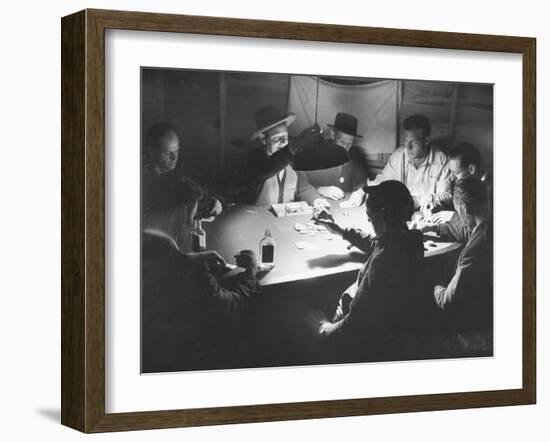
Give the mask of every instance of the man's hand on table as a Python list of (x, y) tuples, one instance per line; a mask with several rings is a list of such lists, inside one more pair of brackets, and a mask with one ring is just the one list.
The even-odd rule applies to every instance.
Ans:
[(223, 210), (223, 206), (221, 202), (218, 198), (212, 197), (214, 198), (211, 198), (209, 203), (210, 205), (209, 211), (209, 215), (214, 217), (219, 215), (221, 214)]
[(313, 206), (314, 210), (331, 209), (331, 205), (329, 201), (328, 201), (324, 198), (318, 198), (313, 201)]
[(235, 257), (237, 266), (244, 268), (247, 273), (255, 277), (257, 273), (257, 266), (258, 268), (257, 259), (255, 253), (251, 250), (241, 250)]
[(433, 232), (434, 233), (438, 233), (439, 230), (437, 225), (438, 224), (425, 222), (417, 226), (418, 230), (419, 230), (423, 233)]
[(202, 252), (190, 253), (186, 255), (191, 258), (201, 262), (207, 265), (208, 269), (215, 275), (219, 275), (223, 273), (228, 269), (227, 264), (223, 257), (215, 251), (204, 251)]
[(345, 230), (333, 221), (324, 219), (317, 219), (317, 218), (314, 220), (316, 224), (319, 224), (324, 226), (332, 233), (341, 236), (343, 236)]
[(438, 224), (442, 223), (449, 222), (455, 213), (455, 212), (450, 210), (446, 210), (444, 211), (440, 211), (432, 215), (431, 220), (433, 223)]
[(351, 193), (349, 200), (347, 205), (350, 207), (358, 207), (362, 204), (364, 200), (365, 192), (360, 188)]
[(317, 190), (321, 196), (333, 200), (342, 200), (345, 196), (344, 192), (338, 187), (334, 186), (322, 186), (318, 188), (317, 189)]
[(208, 200), (208, 209), (207, 207), (208, 212), (203, 215), (200, 219), (205, 222), (213, 222), (216, 216), (220, 215), (223, 210), (223, 205), (218, 198), (213, 197)]
[[(415, 228), (422, 231), (423, 233), (430, 232), (438, 233), (439, 231), (438, 225), (442, 223), (449, 222), (452, 217), (454, 213), (453, 211), (442, 211), (434, 214), (429, 217), (422, 217), (421, 215), (413, 216), (413, 222), (410, 228)], [(415, 214), (419, 214), (419, 212), (415, 212)]]

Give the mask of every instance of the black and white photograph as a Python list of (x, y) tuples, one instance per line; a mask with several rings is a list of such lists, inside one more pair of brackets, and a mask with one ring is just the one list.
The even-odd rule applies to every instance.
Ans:
[(493, 85), (453, 82), (175, 69), (141, 67), (141, 373), (419, 360), (446, 358), (487, 357), (493, 356), (493, 256), (492, 233)]
[(5, 3), (2, 31), (4, 69), (0, 70), (3, 103), (2, 240), (3, 347), (1, 440), (76, 442), (93, 436), (94, 441), (262, 441), (309, 440), (323, 442), (362, 437), (386, 441), (420, 439), (424, 442), (548, 441), (550, 385), (541, 374), (550, 371), (549, 271), (550, 257), (550, 174), (544, 172), (550, 157), (550, 31), (543, 2), (527, 0), (515, 6), (476, 1), (444, 6), (437, 0), (326, 3), (286, 0), (268, 4), (239, 0), (144, 1), (82, 0), (43, 2), (25, 0)]

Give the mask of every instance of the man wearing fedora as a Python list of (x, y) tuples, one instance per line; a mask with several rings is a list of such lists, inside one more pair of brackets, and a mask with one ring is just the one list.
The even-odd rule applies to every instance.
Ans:
[(357, 138), (363, 138), (357, 133), (358, 121), (356, 117), (350, 114), (342, 112), (338, 112), (335, 117), (334, 124), (328, 124), (330, 131), (330, 138), (333, 143), (345, 149), (348, 153), (350, 161), (342, 165), (317, 171), (307, 172), (309, 183), (315, 187), (320, 195), (326, 198), (334, 200), (340, 200), (344, 198), (345, 194), (352, 192), (363, 186), (367, 177), (367, 172), (365, 155), (361, 148), (354, 144)]
[(295, 139), (290, 139), (287, 128), (296, 120), (295, 114), (291, 113), (285, 116), (274, 105), (268, 105), (259, 109), (255, 115), (257, 129), (251, 136), (251, 141), (257, 142), (258, 146), (254, 148), (249, 152), (246, 164), (244, 177), (245, 187), (245, 200), (255, 205), (267, 205), (302, 200), (312, 205), (324, 205), (326, 201), (309, 182), (305, 173), (294, 171), (293, 166), (294, 156), (304, 147), (320, 139), (320, 131), (317, 125), (306, 129)]

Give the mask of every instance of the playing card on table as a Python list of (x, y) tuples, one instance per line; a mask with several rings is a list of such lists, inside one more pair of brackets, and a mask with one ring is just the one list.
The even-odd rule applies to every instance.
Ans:
[(318, 246), (314, 244), (310, 243), (306, 241), (296, 241), (295, 244), (298, 250), (318, 251), (322, 249)]

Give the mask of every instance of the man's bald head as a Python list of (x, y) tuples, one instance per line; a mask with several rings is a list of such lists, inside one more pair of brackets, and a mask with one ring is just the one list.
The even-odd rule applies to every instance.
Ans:
[(157, 173), (162, 174), (171, 171), (176, 167), (180, 149), (179, 138), (173, 126), (166, 123), (158, 123), (151, 126), (147, 132), (145, 141), (146, 145), (146, 161)]

